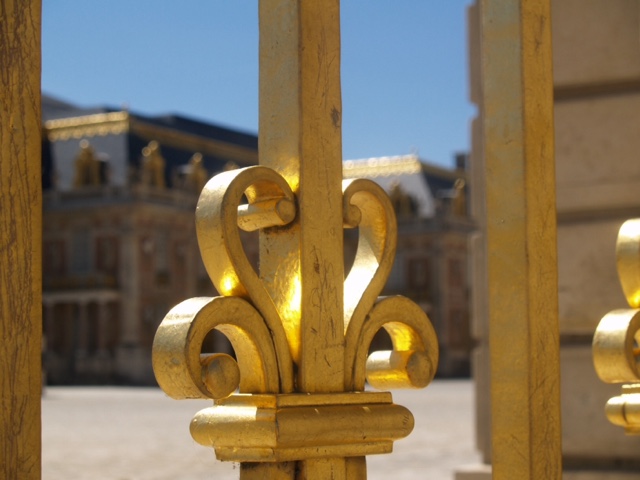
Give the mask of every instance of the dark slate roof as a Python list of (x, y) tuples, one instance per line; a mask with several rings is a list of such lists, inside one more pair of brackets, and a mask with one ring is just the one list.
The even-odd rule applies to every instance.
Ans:
[(258, 145), (258, 139), (257, 135), (236, 130), (200, 121), (175, 114), (170, 114), (158, 116), (146, 116), (135, 114), (133, 116), (148, 123), (159, 126), (173, 129), (216, 140), (219, 140), (253, 149), (257, 149)]
[[(150, 116), (129, 111), (131, 117), (152, 125), (163, 127), (203, 137), (257, 150), (258, 144), (258, 139), (257, 135), (185, 117), (181, 115), (173, 114)], [(78, 106), (43, 93), (42, 98), (42, 118), (43, 122), (54, 119), (77, 117), (95, 114), (121, 111), (122, 109), (114, 108), (107, 106), (100, 106), (87, 108)]]
[[(85, 127), (82, 123), (84, 116), (88, 122), (102, 120), (90, 118), (96, 114), (120, 113), (130, 127), (125, 131), (106, 134), (78, 134), (90, 141), (98, 153), (109, 155), (116, 174), (111, 178), (123, 185), (129, 180), (126, 164), (138, 166), (142, 155), (142, 151), (153, 138), (154, 133), (147, 133), (146, 127), (156, 130), (160, 137), (167, 132), (172, 140), (166, 142), (159, 138), (161, 153), (166, 162), (165, 175), (165, 184), (171, 186), (174, 175), (182, 166), (186, 165), (199, 148), (190, 144), (189, 137), (198, 138), (206, 141), (219, 142), (221, 146), (239, 147), (238, 151), (257, 152), (258, 142), (257, 135), (239, 131), (173, 114), (152, 116), (123, 111), (106, 106), (84, 108), (43, 93), (42, 99), (43, 123), (51, 128), (65, 129), (64, 125), (53, 126), (48, 122), (54, 120), (78, 119), (80, 129)], [(51, 187), (54, 168), (61, 169), (68, 173), (57, 178), (67, 178), (58, 185), (66, 185), (70, 183), (68, 169), (73, 163), (72, 156), (77, 154), (79, 137), (74, 134), (73, 137), (50, 140), (46, 135), (43, 140), (43, 184), (45, 188)], [(228, 155), (224, 148), (206, 148), (201, 151), (204, 166), (210, 174), (219, 172), (236, 162), (234, 154)], [(184, 138), (171, 137), (174, 133), (184, 134)], [(73, 148), (64, 144), (73, 142)], [(238, 164), (243, 164), (243, 160), (238, 160)]]

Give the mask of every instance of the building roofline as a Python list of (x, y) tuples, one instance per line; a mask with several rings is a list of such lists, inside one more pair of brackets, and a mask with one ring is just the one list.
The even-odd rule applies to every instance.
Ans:
[(453, 180), (460, 178), (466, 179), (467, 175), (466, 171), (459, 169), (449, 169), (432, 164), (422, 162), (418, 156), (414, 154), (404, 155), (379, 157), (375, 157), (363, 159), (347, 160), (343, 162), (343, 174), (345, 178), (355, 178), (365, 176), (372, 178), (384, 176), (384, 177), (420, 173), (441, 177)]
[(92, 114), (48, 120), (44, 122), (44, 130), (47, 136), (50, 141), (56, 141), (98, 136), (103, 136), (123, 133), (129, 130), (129, 113), (125, 111), (118, 111), (114, 112)]
[(99, 136), (115, 135), (131, 132), (146, 140), (156, 140), (162, 145), (182, 148), (187, 145), (192, 149), (206, 155), (221, 156), (228, 158), (245, 165), (256, 164), (258, 160), (257, 149), (229, 142), (179, 130), (168, 126), (164, 126), (153, 123), (153, 119), (149, 119), (124, 111), (92, 114), (48, 120), (44, 122), (44, 130), (47, 137), (50, 141), (63, 141), (73, 139), (89, 138)]

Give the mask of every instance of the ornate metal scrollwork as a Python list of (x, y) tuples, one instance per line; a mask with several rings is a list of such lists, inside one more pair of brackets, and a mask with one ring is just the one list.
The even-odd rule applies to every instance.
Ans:
[(617, 269), (622, 288), (630, 308), (611, 311), (602, 318), (596, 330), (593, 341), (593, 355), (595, 368), (600, 379), (607, 383), (623, 383), (621, 395), (610, 399), (607, 403), (605, 410), (607, 417), (612, 423), (624, 427), (627, 434), (640, 434), (640, 263), (640, 219), (633, 219), (624, 223), (619, 231), (616, 247)]
[[(215, 405), (198, 413), (191, 424), (192, 437), (201, 444), (214, 447), (219, 459), (246, 462), (272, 462), (324, 457), (342, 457), (391, 452), (393, 441), (409, 434), (413, 427), (413, 417), (406, 408), (393, 404), (390, 393), (365, 392), (365, 380), (376, 389), (423, 388), (433, 379), (437, 367), (438, 343), (432, 326), (426, 314), (411, 300), (400, 296), (378, 298), (392, 268), (396, 246), (396, 225), (394, 212), (388, 196), (375, 182), (362, 179), (343, 181), (343, 206), (344, 228), (359, 228), (359, 240), (354, 263), (344, 283), (344, 393), (296, 393), (295, 373), (300, 322), (291, 312), (299, 311), (294, 304), (286, 315), (277, 306), (297, 303), (295, 287), (289, 290), (290, 298), (273, 301), (267, 284), (283, 275), (294, 285), (295, 265), (291, 264), (277, 272), (256, 272), (251, 266), (240, 240), (239, 229), (249, 230), (270, 229), (286, 234), (288, 228), (301, 220), (294, 194), (283, 177), (267, 167), (257, 166), (218, 174), (207, 183), (200, 197), (196, 212), (197, 237), (204, 264), (211, 280), (222, 296), (213, 298), (193, 298), (180, 303), (167, 314), (157, 331), (153, 347), (154, 372), (162, 389), (173, 398), (212, 398)], [(215, 329), (227, 336), (234, 348), (237, 360), (225, 354), (200, 354), (205, 335)], [(392, 339), (393, 350), (367, 354), (374, 336), (383, 327)]]

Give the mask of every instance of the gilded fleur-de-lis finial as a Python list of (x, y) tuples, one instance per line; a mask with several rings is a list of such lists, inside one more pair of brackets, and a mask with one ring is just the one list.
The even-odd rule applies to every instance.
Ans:
[(613, 310), (602, 318), (596, 330), (593, 341), (593, 354), (596, 371), (601, 380), (607, 383), (622, 383), (622, 395), (610, 399), (607, 403), (605, 411), (608, 418), (612, 423), (624, 427), (627, 434), (640, 434), (640, 263), (640, 219), (633, 219), (625, 222), (620, 229), (616, 245), (616, 263), (621, 286), (630, 308)]
[[(378, 299), (393, 266), (396, 244), (396, 218), (390, 201), (383, 189), (369, 179), (342, 180), (340, 128), (341, 109), (339, 75), (339, 1), (260, 0), (260, 166), (224, 172), (209, 180), (202, 192), (196, 210), (197, 238), (206, 269), (221, 297), (188, 299), (172, 309), (158, 328), (153, 347), (153, 366), (159, 385), (173, 398), (211, 398), (214, 405), (196, 414), (190, 426), (195, 441), (214, 448), (218, 459), (241, 462), (241, 478), (365, 479), (366, 473), (365, 455), (390, 452), (394, 441), (411, 433), (414, 418), (407, 409), (392, 402), (391, 393), (365, 391), (365, 383), (378, 390), (425, 387), (432, 379), (437, 368), (438, 342), (428, 317), (414, 302), (400, 296)], [(205, 336), (215, 328), (231, 341), (237, 359), (224, 354), (200, 354)], [(253, 270), (240, 242), (239, 230), (260, 231), (260, 271)], [(358, 229), (359, 239), (354, 264), (344, 278), (343, 233), (344, 228)], [(393, 350), (368, 354), (374, 335), (383, 327), (390, 336)]]

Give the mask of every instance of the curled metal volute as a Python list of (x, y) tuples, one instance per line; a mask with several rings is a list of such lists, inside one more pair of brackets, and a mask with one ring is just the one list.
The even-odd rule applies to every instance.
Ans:
[(615, 425), (623, 427), (626, 433), (632, 435), (636, 435), (640, 434), (640, 384), (623, 385), (621, 396), (610, 398), (605, 407), (605, 413), (609, 421)]
[[(199, 297), (184, 301), (170, 310), (161, 323), (154, 338), (152, 358), (154, 372), (159, 385), (167, 395), (175, 399), (198, 398), (224, 398), (239, 388), (241, 392), (252, 393), (278, 392), (278, 371), (276, 357), (270, 333), (261, 316), (251, 304), (238, 297)], [(215, 329), (221, 331), (230, 341), (238, 358), (238, 364), (228, 355), (212, 354), (200, 354), (206, 335)]]
[[(247, 258), (240, 240), (238, 224), (250, 225), (245, 228), (250, 230), (285, 224), (295, 219), (295, 198), (287, 182), (275, 171), (266, 167), (256, 166), (221, 173), (210, 179), (201, 193), (196, 210), (196, 225), (198, 241), (205, 266), (213, 283), (221, 294), (227, 296), (235, 295), (246, 296), (248, 285), (256, 275)], [(240, 204), (244, 196), (248, 199), (248, 205)]]
[(244, 205), (238, 206), (238, 227), (245, 231), (255, 231), (263, 228), (267, 228), (277, 226), (283, 226), (293, 221), (296, 213), (295, 203), (289, 199), (283, 198), (278, 198), (274, 199), (269, 199)]
[(633, 219), (625, 222), (619, 230), (616, 246), (617, 271), (623, 292), (631, 309), (620, 309), (609, 312), (602, 318), (597, 327), (593, 338), (592, 351), (595, 370), (600, 379), (607, 383), (626, 383), (622, 388), (622, 395), (610, 399), (605, 406), (606, 415), (611, 423), (624, 427), (627, 434), (640, 434), (640, 386), (636, 383), (640, 381), (640, 281), (640, 219)]
[[(353, 364), (349, 366), (350, 376), (347, 380), (347, 388), (354, 390), (363, 390), (366, 379), (373, 388), (382, 389), (411, 388), (423, 388), (431, 382), (435, 375), (437, 368), (439, 351), (437, 338), (432, 325), (426, 314), (420, 307), (408, 298), (400, 296), (384, 297), (378, 301), (367, 317), (359, 336), (349, 340), (345, 347), (347, 351), (352, 349), (355, 353)], [(383, 327), (392, 339), (393, 351), (381, 352), (373, 352), (368, 360), (368, 350), (375, 335)]]
[(640, 369), (638, 363), (639, 354), (638, 345), (640, 338), (640, 309), (621, 309), (610, 312), (601, 319), (593, 338), (593, 357), (595, 369), (601, 380), (607, 383), (615, 383), (636, 382), (640, 381)]
[(625, 222), (619, 230), (616, 245), (616, 250), (617, 268), (620, 282), (626, 298), (631, 308), (640, 308), (640, 219), (633, 219)]
[[(222, 173), (214, 177), (207, 183), (200, 196), (196, 211), (196, 231), (202, 258), (207, 271), (218, 292), (225, 296), (238, 296), (248, 299), (261, 314), (271, 333), (277, 357), (282, 392), (293, 392), (293, 363), (284, 328), (274, 303), (249, 261), (241, 241), (239, 231), (239, 214), (250, 219), (251, 229), (280, 225), (295, 218), (295, 198), (287, 182), (274, 170), (260, 165)], [(240, 208), (243, 197), (247, 198), (250, 208)], [(287, 206), (281, 206), (282, 200)]]
[(358, 244), (353, 265), (345, 280), (344, 289), (345, 328), (347, 336), (357, 334), (366, 315), (373, 306), (384, 286), (392, 268), (397, 244), (396, 220), (394, 210), (386, 192), (373, 181), (365, 179), (343, 180), (343, 200), (345, 216), (345, 224), (354, 224), (357, 220), (358, 234)]

